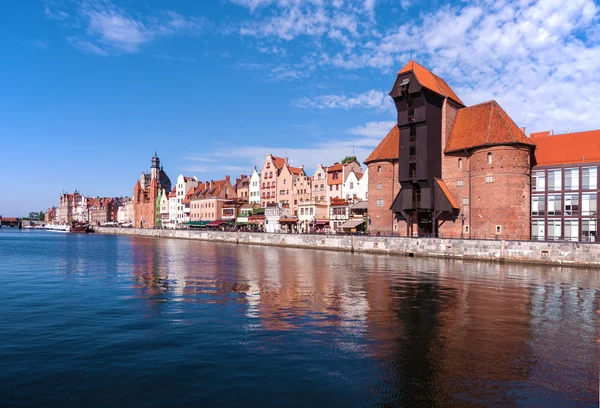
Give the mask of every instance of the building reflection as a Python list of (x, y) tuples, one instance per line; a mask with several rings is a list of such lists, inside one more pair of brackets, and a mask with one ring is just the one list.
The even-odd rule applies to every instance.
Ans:
[(395, 406), (478, 405), (513, 405), (520, 401), (535, 402), (534, 396), (528, 394), (528, 384), (541, 384), (549, 390), (565, 393), (561, 379), (552, 375), (548, 369), (565, 362), (581, 372), (581, 381), (570, 382), (580, 394), (590, 393), (593, 364), (582, 354), (598, 362), (599, 306), (597, 289), (600, 285), (600, 275), (589, 271), (560, 268), (524, 267), (520, 265), (479, 263), (354, 254), (335, 252), (169, 240), (139, 240), (132, 254), (133, 278), (141, 296), (159, 303), (165, 299), (233, 307), (237, 317), (244, 320), (250, 331), (279, 332), (296, 331), (317, 344), (325, 344), (376, 362), (379, 375), (371, 379), (374, 394), (380, 397), (383, 405)]

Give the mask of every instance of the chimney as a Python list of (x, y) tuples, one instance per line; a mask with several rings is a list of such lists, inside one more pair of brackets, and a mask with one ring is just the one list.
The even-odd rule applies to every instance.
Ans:
[(213, 187), (213, 180), (211, 179), (209, 183), (209, 188), (212, 189)]
[(520, 129), (525, 135), (526, 128), (524, 127), (520, 127)]
[(225, 176), (225, 181), (228, 182), (230, 182), (230, 176), (228, 175)]

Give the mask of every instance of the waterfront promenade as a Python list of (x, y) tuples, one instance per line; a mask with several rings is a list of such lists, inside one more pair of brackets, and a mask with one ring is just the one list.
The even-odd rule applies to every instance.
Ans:
[(513, 262), (590, 267), (600, 268), (600, 244), (565, 242), (556, 242), (452, 239), (429, 238), (389, 237), (342, 235), (277, 234), (263, 233), (184, 230), (122, 228), (98, 227), (96, 232), (104, 234), (132, 235), (152, 237), (187, 239), (230, 243), (318, 249), (353, 252), (385, 254), (407, 256), (444, 258), (498, 262)]

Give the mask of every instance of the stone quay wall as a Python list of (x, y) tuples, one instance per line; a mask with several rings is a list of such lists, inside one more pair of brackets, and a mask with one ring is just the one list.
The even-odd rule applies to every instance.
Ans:
[(247, 244), (355, 252), (422, 257), (430, 257), (497, 262), (512, 262), (591, 267), (600, 268), (600, 243), (552, 242), (485, 240), (395, 237), (289, 234), (209, 231), (98, 227), (96, 233), (166, 238), (188, 239), (239, 244)]

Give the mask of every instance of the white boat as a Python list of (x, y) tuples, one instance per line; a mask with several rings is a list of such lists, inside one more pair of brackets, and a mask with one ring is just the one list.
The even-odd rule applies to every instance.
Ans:
[(47, 230), (51, 231), (62, 232), (69, 232), (71, 231), (71, 227), (67, 225), (55, 225), (50, 224), (46, 225)]

